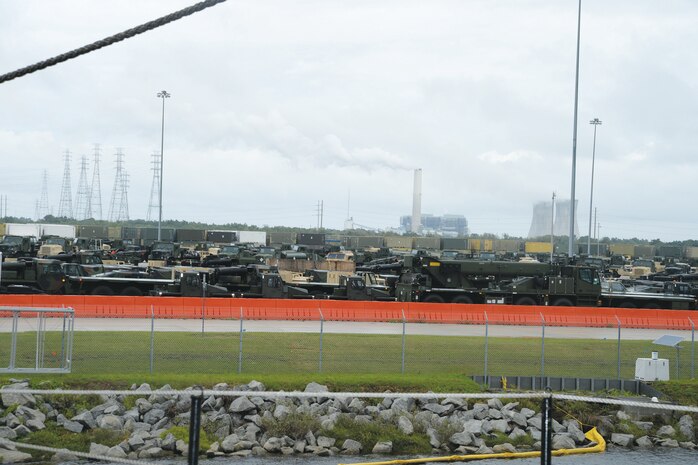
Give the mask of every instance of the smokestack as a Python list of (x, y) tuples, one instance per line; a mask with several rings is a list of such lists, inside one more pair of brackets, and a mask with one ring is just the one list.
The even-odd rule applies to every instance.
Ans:
[(413, 203), (411, 225), (411, 232), (419, 234), (421, 233), (421, 208), (422, 186), (422, 169), (414, 169)]

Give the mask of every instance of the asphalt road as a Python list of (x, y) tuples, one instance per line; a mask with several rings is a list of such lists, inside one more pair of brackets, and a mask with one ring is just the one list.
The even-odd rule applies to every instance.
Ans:
[[(201, 331), (202, 327), (207, 332), (236, 332), (240, 330), (240, 322), (236, 320), (171, 319), (159, 319), (154, 322), (155, 331)], [(104, 319), (76, 318), (75, 323), (75, 331), (151, 331), (151, 319)], [(362, 334), (402, 334), (403, 327), (402, 323), (345, 322), (325, 321), (322, 330), (327, 333)], [(410, 335), (473, 336), (484, 336), (486, 327), (481, 325), (436, 324), (422, 323), (406, 323), (405, 332)], [(247, 320), (243, 322), (244, 332), (315, 333), (320, 331), (320, 321), (289, 321)], [(545, 338), (586, 339), (618, 339), (618, 328), (594, 328), (545, 326)], [(652, 329), (621, 329), (621, 339), (630, 340), (653, 340), (665, 334), (677, 335), (689, 341), (692, 337), (692, 331)], [(492, 337), (541, 337), (543, 329), (539, 326), (513, 326), (489, 325), (488, 334)], [(19, 331), (35, 331), (38, 324), (37, 319), (20, 319)], [(61, 330), (63, 323), (61, 319), (45, 319), (46, 330)], [(12, 319), (2, 318), (0, 322), (0, 332), (10, 332), (12, 328)]]

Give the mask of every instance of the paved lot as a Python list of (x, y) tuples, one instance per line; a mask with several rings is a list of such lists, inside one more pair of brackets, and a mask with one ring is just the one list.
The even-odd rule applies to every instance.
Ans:
[[(151, 331), (151, 319), (98, 319), (80, 318), (75, 320), (75, 331)], [(405, 327), (407, 334), (414, 335), (467, 336), (485, 336), (485, 326), (481, 325), (430, 324), (424, 323), (408, 323)], [(327, 333), (362, 334), (402, 334), (403, 327), (401, 323), (332, 322), (324, 322), (323, 331)], [(304, 332), (315, 333), (320, 331), (320, 321), (273, 321), (245, 320), (243, 329), (248, 332), (278, 332), (283, 333)], [(553, 327), (549, 326), (545, 328), (546, 338), (618, 339), (618, 328), (597, 328)], [(510, 326), (490, 325), (488, 330), (491, 337), (541, 337), (542, 330), (541, 326)], [(665, 334), (681, 336), (690, 341), (692, 336), (691, 331), (686, 331), (643, 329), (621, 329), (621, 338), (627, 340), (653, 340)], [(155, 331), (202, 331), (202, 321), (188, 319), (155, 319)], [(240, 328), (240, 322), (236, 320), (204, 320), (203, 326), (206, 332), (237, 332)], [(21, 319), (20, 324), (20, 331), (28, 331), (36, 329), (37, 319)], [(56, 330), (62, 328), (62, 319), (47, 319), (46, 330)], [(12, 327), (10, 319), (0, 319), (0, 332), (10, 332)]]

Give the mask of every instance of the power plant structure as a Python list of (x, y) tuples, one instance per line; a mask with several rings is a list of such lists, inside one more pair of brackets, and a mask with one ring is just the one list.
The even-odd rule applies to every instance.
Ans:
[[(528, 238), (533, 238), (546, 236), (550, 236), (552, 227), (553, 236), (569, 236), (570, 200), (555, 201), (554, 222), (553, 219), (552, 201), (539, 202), (534, 204), (532, 221), (529, 231)], [(574, 226), (575, 236), (579, 235), (576, 211), (577, 212), (578, 199), (575, 203), (575, 213)]]

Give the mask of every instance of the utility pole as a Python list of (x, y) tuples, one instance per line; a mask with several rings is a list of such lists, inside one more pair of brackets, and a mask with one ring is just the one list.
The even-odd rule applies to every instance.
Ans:
[(600, 233), (601, 225), (602, 224), (598, 223), (597, 228), (597, 255), (599, 254), (600, 248)]
[(163, 174), (163, 166), (164, 144), (164, 131), (165, 109), (165, 99), (171, 97), (171, 94), (164, 90), (163, 90), (157, 94), (157, 97), (162, 99), (162, 114), (161, 137), (160, 164), (159, 189), (159, 207), (158, 230), (157, 238), (159, 242), (161, 239), (162, 205), (162, 196)]
[(574, 256), (575, 224), (575, 205), (576, 157), (577, 133), (578, 94), (579, 82), (579, 65), (580, 43), (581, 15), (581, 0), (579, 0), (578, 13), (577, 43), (576, 54), (575, 94), (574, 99), (574, 113), (573, 136), (572, 165), (571, 190), (570, 203), (569, 237), (568, 252), (569, 257)]
[(551, 265), (553, 263), (554, 247), (554, 221), (555, 203), (555, 199), (556, 195), (554, 191), (552, 194), (551, 221), (551, 244), (550, 261)]
[(597, 118), (590, 121), (590, 122), (594, 127), (592, 158), (591, 182), (590, 195), (589, 220), (589, 225), (587, 249), (587, 255), (591, 255), (591, 244), (592, 222), (593, 195), (594, 185), (595, 156), (595, 150), (596, 136), (597, 126), (603, 123)]

